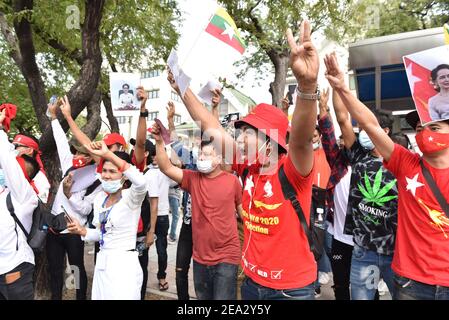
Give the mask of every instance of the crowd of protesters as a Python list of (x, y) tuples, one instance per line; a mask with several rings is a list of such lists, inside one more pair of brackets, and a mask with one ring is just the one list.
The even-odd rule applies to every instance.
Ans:
[[(218, 121), (219, 90), (214, 90), (211, 113), (189, 87), (182, 96), (173, 74), (169, 73), (168, 82), (178, 94), (193, 120), (198, 123), (201, 134), (198, 150), (183, 145), (174, 126), (174, 104), (168, 104), (168, 129), (173, 143), (165, 146), (162, 127), (156, 122), (147, 129), (147, 94), (141, 86), (137, 91), (141, 106), (136, 137), (130, 142), (134, 148), (128, 153), (126, 140), (117, 133), (108, 134), (101, 141), (92, 141), (80, 130), (72, 117), (69, 99), (65, 97), (48, 106), (52, 129), (61, 168), (61, 176), (48, 179), (41, 160), (38, 140), (24, 133), (9, 138), (8, 131), (17, 109), (12, 105), (1, 105), (0, 117), (0, 300), (34, 299), (35, 254), (30, 242), (38, 210), (52, 202), (50, 212), (56, 217), (64, 216), (65, 225), (59, 228), (48, 226), (45, 245), (52, 300), (62, 300), (65, 259), (78, 270), (77, 300), (86, 300), (88, 283), (84, 262), (84, 242), (96, 242), (94, 274), (91, 297), (98, 300), (128, 299), (133, 300), (145, 299), (148, 276), (148, 249), (154, 244), (157, 250), (159, 291), (167, 291), (167, 244), (177, 243), (176, 266), (176, 286), (179, 300), (189, 300), (188, 273), (192, 259), (194, 290), (199, 300), (280, 300), (285, 299), (314, 300), (319, 294), (320, 274), (332, 271), (334, 293), (337, 300), (371, 300), (379, 298), (379, 282), (384, 281), (393, 299), (449, 300), (449, 120), (443, 120), (422, 126), (415, 111), (407, 115), (407, 121), (416, 132), (416, 141), (421, 153), (415, 152), (404, 136), (394, 132), (391, 117), (373, 112), (356, 98), (349, 89), (335, 54), (327, 55), (322, 64), (311, 40), (311, 26), (307, 21), (302, 24), (298, 42), (287, 30), (287, 40), (290, 47), (290, 68), (297, 81), (297, 96), (291, 122), (280, 108), (260, 103), (247, 115), (234, 123), (234, 136)], [(319, 93), (317, 81), (322, 66), (332, 89)], [(68, 140), (60, 122), (62, 118), (68, 123), (73, 139)], [(52, 196), (49, 180), (57, 180), (61, 183)], [(328, 101), (331, 97), (336, 119), (332, 119)], [(342, 135), (337, 140), (335, 128), (338, 124)], [(181, 224), (179, 236), (176, 231), (179, 217)], [(358, 123), (358, 130), (354, 130), (352, 119)]]

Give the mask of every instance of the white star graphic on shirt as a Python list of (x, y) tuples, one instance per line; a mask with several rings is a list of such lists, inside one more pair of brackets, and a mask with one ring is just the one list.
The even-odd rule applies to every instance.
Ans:
[(412, 94), (414, 94), (414, 89), (415, 83), (422, 81), (421, 78), (414, 76), (412, 70), (412, 64), (411, 62), (407, 68), (407, 73), (409, 76), (409, 81), (411, 89)]
[(416, 189), (420, 187), (425, 186), (423, 183), (417, 181), (418, 179), (419, 173), (417, 173), (413, 178), (413, 179), (406, 177), (407, 184), (406, 189), (407, 190), (411, 191), (411, 192), (415, 198), (416, 195)]
[(243, 190), (248, 191), (249, 196), (252, 197), (252, 190), (251, 190), (254, 186), (253, 180), (253, 176), (252, 175), (249, 177), (247, 177), (245, 185), (245, 189)]
[(225, 28), (226, 28), (222, 33), (222, 35), (228, 35), (230, 39), (231, 40), (232, 40), (235, 34), (234, 28), (225, 22), (224, 25), (225, 23)]

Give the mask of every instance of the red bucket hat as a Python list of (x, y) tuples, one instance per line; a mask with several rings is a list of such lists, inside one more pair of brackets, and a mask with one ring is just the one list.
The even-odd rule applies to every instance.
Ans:
[(104, 136), (103, 140), (108, 147), (115, 144), (119, 144), (123, 146), (124, 147), (126, 147), (126, 142), (124, 138), (124, 137), (117, 133), (111, 133)]
[(289, 128), (289, 123), (288, 119), (280, 109), (272, 105), (262, 103), (257, 105), (248, 115), (234, 123), (235, 128), (237, 129), (246, 124), (250, 125), (263, 133), (285, 150), (287, 150), (287, 146), (286, 139)]

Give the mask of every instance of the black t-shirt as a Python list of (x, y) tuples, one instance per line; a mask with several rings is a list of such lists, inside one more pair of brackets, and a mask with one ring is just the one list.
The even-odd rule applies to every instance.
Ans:
[(392, 173), (383, 167), (382, 158), (377, 158), (371, 155), (370, 151), (363, 148), (357, 140), (348, 152), (348, 156), (352, 166), (352, 172), (344, 232), (347, 234), (353, 234), (355, 243), (364, 248), (386, 255), (392, 255), (394, 251), (395, 239), (397, 224), (398, 193), (396, 180)]

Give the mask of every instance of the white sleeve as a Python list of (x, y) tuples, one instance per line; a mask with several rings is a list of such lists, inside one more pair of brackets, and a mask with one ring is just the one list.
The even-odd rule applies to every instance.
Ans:
[(96, 229), (86, 228), (86, 236), (80, 238), (84, 241), (89, 241), (96, 242), (100, 241), (101, 237), (101, 233), (100, 230)]
[(145, 197), (147, 190), (147, 182), (143, 174), (134, 166), (130, 166), (127, 170), (122, 173), (132, 182), (130, 192), (126, 193), (124, 200), (128, 207), (132, 209), (136, 208), (141, 207), (143, 201)]
[(56, 143), (57, 149), (58, 154), (61, 166), (63, 176), (72, 165), (73, 156), (70, 150), (70, 147), (66, 135), (57, 119), (51, 121), (53, 132), (54, 139)]
[(71, 205), (79, 215), (86, 216), (91, 212), (93, 207), (93, 203), (90, 198), (86, 197), (85, 199), (84, 197), (85, 191), (86, 190), (78, 192), (72, 193), (72, 195), (68, 201), (69, 201)]
[(2, 130), (0, 130), (0, 165), (3, 170), (7, 186), (16, 201), (22, 204), (32, 201), (33, 205), (37, 206), (38, 200), (37, 196), (31, 185), (27, 180), (19, 164), (16, 159), (16, 156), (8, 140), (7, 134)]
[(149, 197), (152, 198), (159, 197), (160, 195), (160, 185), (158, 177), (157, 170), (150, 169), (146, 174), (147, 188), (147, 189)]

